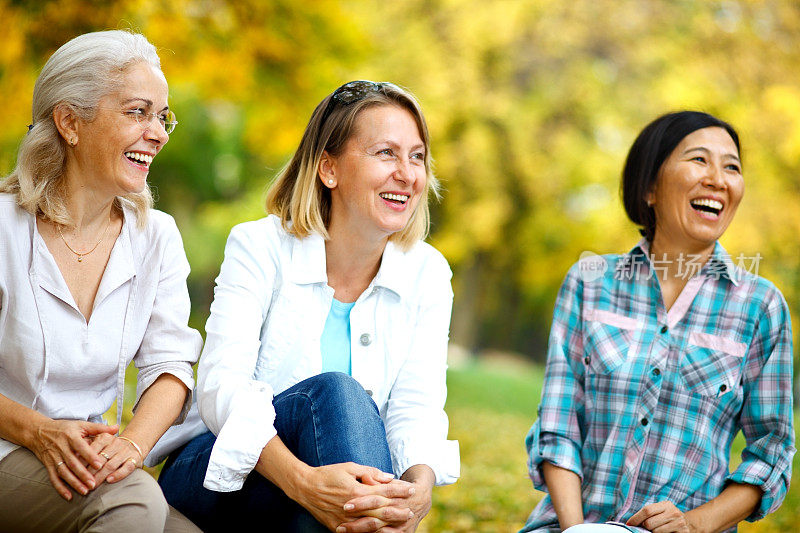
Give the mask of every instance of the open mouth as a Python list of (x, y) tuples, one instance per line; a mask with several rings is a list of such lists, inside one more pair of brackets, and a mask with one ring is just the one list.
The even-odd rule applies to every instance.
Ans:
[(403, 205), (407, 202), (410, 197), (409, 195), (405, 195), (389, 193), (379, 193), (380, 197), (387, 201), (401, 205)]
[(153, 156), (144, 153), (134, 152), (124, 152), (125, 157), (134, 163), (147, 167), (151, 164), (153, 160)]
[(703, 212), (711, 214), (715, 216), (719, 216), (723, 208), (723, 204), (716, 200), (705, 198), (691, 200), (690, 203), (693, 209)]

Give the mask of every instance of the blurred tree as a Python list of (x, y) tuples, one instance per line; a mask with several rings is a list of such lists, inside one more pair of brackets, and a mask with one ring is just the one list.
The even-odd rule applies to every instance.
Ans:
[(5, 98), (5, 127), (0, 133), (0, 172), (9, 171), (28, 118), (35, 75), (55, 48), (74, 35), (96, 29), (127, 27), (144, 32), (159, 48), (180, 125), (150, 174), (161, 207), (177, 216), (193, 268), (190, 283), (198, 326), (205, 319), (226, 236), (233, 223), (260, 216), (262, 190), (295, 148), (314, 105), (341, 82), (361, 78), (390, 80), (410, 88), (423, 104), (433, 136), (433, 153), (445, 190), (445, 200), (434, 208), (432, 241), (453, 264), (455, 296), (452, 340), (472, 350), (491, 348), (513, 349), (542, 360), (555, 293), (568, 267), (585, 249), (601, 253), (626, 251), (639, 239), (634, 227), (626, 221), (618, 197), (620, 171), (630, 142), (645, 124), (662, 113), (687, 108), (706, 110), (732, 122), (741, 132), (747, 192), (736, 219), (722, 241), (732, 254), (763, 255), (760, 272), (777, 283), (794, 309), (800, 308), (800, 258), (795, 249), (800, 226), (800, 86), (795, 75), (800, 65), (800, 5), (789, 0), (717, 0), (706, 2), (625, 0), (531, 1), (438, 0), (374, 1), (209, 0), (23, 1), (0, 0), (4, 34), (0, 44), (0, 92)]
[(742, 139), (748, 192), (736, 220), (722, 240), (732, 254), (763, 255), (760, 272), (776, 282), (796, 310), (800, 301), (796, 239), (800, 225), (797, 177), (800, 165), (800, 106), (795, 71), (799, 62), (800, 5), (785, 1), (662, 2), (602, 0), (570, 2), (486, 2), (479, 0), (416, 0), (376, 7), (374, 2), (358, 5), (382, 60), (364, 65), (371, 77), (393, 79), (412, 87), (422, 100), (434, 133), (434, 156), (448, 192), (435, 217), (434, 241), (454, 266), (456, 293), (452, 338), (472, 349), (491, 347), (519, 350), (541, 360), (556, 290), (568, 268), (585, 249), (603, 253), (628, 251), (640, 237), (627, 221), (619, 200), (619, 178), (627, 150), (638, 131), (658, 114), (681, 109), (699, 109), (714, 113), (738, 126)]

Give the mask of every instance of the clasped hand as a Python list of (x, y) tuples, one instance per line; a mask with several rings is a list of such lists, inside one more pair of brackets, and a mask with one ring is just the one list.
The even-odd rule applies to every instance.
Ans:
[(69, 501), (73, 497), (71, 488), (84, 496), (105, 481), (112, 483), (123, 479), (135, 470), (141, 463), (139, 454), (128, 441), (115, 437), (120, 426), (72, 420), (50, 420), (37, 429), (32, 443), (28, 447), (37, 457), (47, 469), (50, 482), (63, 498)]
[(381, 531), (386, 533), (413, 532), (418, 522), (430, 507), (430, 490), (420, 490), (415, 484), (400, 480), (375, 468), (350, 462), (313, 468), (303, 484), (306, 490), (301, 490), (295, 499), (325, 526), (340, 533), (356, 533)]
[(647, 505), (636, 513), (627, 521), (627, 525), (637, 526), (645, 528), (654, 533), (693, 533), (697, 530), (688, 518), (686, 514), (682, 512), (670, 501), (663, 501)]

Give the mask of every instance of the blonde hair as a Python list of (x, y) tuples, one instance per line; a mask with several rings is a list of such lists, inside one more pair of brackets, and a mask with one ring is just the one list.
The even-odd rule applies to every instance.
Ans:
[[(102, 97), (119, 89), (123, 83), (126, 70), (132, 65), (143, 62), (161, 70), (160, 61), (155, 48), (143, 35), (121, 30), (111, 30), (84, 34), (74, 38), (63, 45), (49, 58), (38, 77), (34, 88), (32, 108), (32, 125), (20, 146), (15, 169), (0, 184), (0, 192), (15, 194), (18, 205), (28, 212), (65, 226), (71, 226), (73, 222), (67, 210), (64, 174), (66, 162), (66, 143), (54, 123), (53, 112), (57, 105), (67, 105), (81, 120), (90, 121), (95, 118), (98, 104)], [(140, 228), (146, 223), (147, 212), (154, 202), (148, 186), (141, 192), (115, 198), (115, 205), (119, 210), (125, 202), (135, 211)]]
[(429, 132), (420, 105), (410, 92), (391, 83), (374, 84), (375, 90), (369, 91), (360, 99), (348, 104), (337, 105), (331, 100), (336, 92), (330, 94), (317, 105), (306, 128), (298, 148), (290, 161), (279, 174), (267, 192), (266, 211), (280, 217), (284, 230), (300, 239), (314, 233), (329, 239), (327, 228), (330, 222), (331, 192), (318, 178), (318, 168), (324, 151), (333, 156), (339, 155), (347, 141), (354, 132), (356, 120), (360, 112), (370, 107), (381, 105), (393, 105), (409, 111), (415, 119), (425, 150), (426, 185), (423, 195), (405, 228), (391, 235), (389, 239), (404, 250), (408, 250), (417, 242), (427, 237), (430, 227), (429, 197), (432, 193), (438, 200), (440, 185), (433, 172), (429, 146)]

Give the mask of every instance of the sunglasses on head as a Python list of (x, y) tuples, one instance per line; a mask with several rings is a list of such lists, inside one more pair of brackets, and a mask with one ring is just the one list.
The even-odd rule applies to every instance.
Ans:
[(367, 80), (357, 80), (346, 83), (335, 90), (328, 102), (322, 116), (321, 123), (325, 122), (337, 104), (343, 106), (347, 106), (363, 99), (370, 94), (382, 92), (387, 87), (395, 87), (394, 84), (386, 82), (375, 82)]

